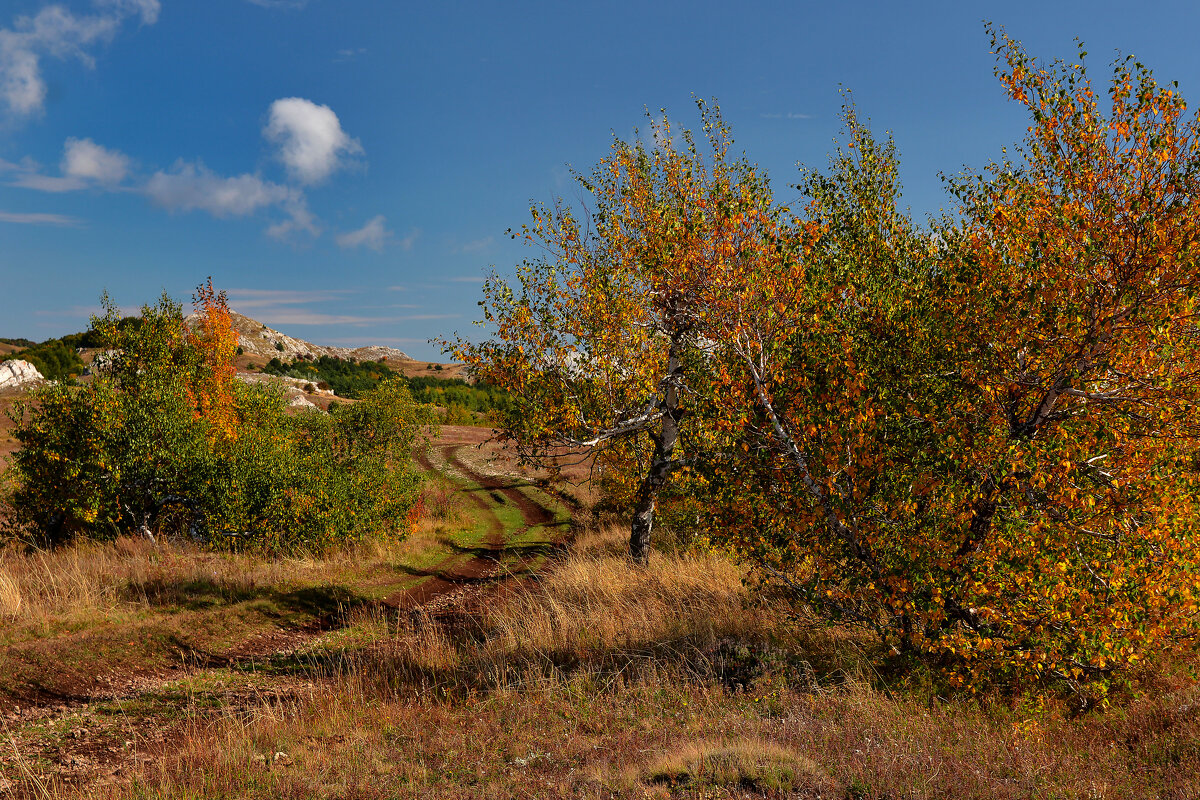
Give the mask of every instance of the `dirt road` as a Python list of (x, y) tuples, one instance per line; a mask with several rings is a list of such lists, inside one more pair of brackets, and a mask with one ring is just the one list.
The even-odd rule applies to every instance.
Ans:
[[(129, 780), (141, 762), (154, 757), (189, 718), (310, 696), (322, 679), (309, 671), (280, 668), (373, 609), (383, 614), (439, 605), (458, 593), (484, 594), (538, 569), (552, 551), (563, 546), (570, 532), (570, 516), (555, 498), (514, 473), (505, 475), (489, 459), (489, 449), (479, 447), (487, 433), (479, 429), (447, 427), (420, 462), (425, 469), (447, 476), (458, 493), (471, 501), (477, 534), (459, 541), (446, 540), (446, 552), (425, 565), (394, 567), (367, 578), (363, 587), (338, 587), (324, 603), (218, 650), (167, 652), (119, 674), (86, 673), (67, 683), (31, 685), (18, 697), (0, 698), (0, 797), (10, 790), (35, 794), (52, 782), (81, 786)], [(0, 663), (53, 662), (68, 642), (37, 640), (0, 651)], [(233, 609), (213, 609), (206, 625)], [(87, 632), (79, 635), (78, 647), (87, 647)]]

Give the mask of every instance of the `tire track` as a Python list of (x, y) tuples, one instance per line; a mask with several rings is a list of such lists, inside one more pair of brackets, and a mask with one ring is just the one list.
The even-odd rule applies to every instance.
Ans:
[[(249, 662), (253, 674), (267, 681), (262, 687), (226, 695), (230, 707), (250, 707), (268, 697), (299, 699), (313, 691), (316, 676), (259, 673), (253, 665), (302, 651), (332, 629), (342, 628), (347, 619), (330, 620), (301, 628), (270, 630), (246, 640), (220, 655), (207, 654), (188, 664), (155, 669), (139, 675), (97, 676), (94, 684), (72, 696), (51, 696), (23, 701), (23, 708), (7, 718), (0, 717), (0, 729), (10, 740), (15, 752), (0, 759), (0, 764), (15, 756), (19, 762), (29, 764), (50, 760), (56, 765), (51, 777), (79, 787), (127, 781), (178, 726), (174, 723), (154, 725), (157, 738), (141, 739), (138, 746), (113, 747), (108, 740), (126, 735), (91, 708), (105, 703), (170, 702), (164, 690), (180, 681), (222, 667), (236, 669)], [(534, 528), (553, 525), (562, 519), (555, 509), (521, 489), (531, 485), (518, 478), (484, 473), (460, 455), (463, 443), (436, 444), (445, 468), (438, 468), (425, 452), (414, 459), (427, 472), (455, 473), (456, 490), (470, 499), (488, 526), (482, 545), (451, 556), (430, 568), (427, 580), (368, 604), (393, 611), (433, 610), (469, 594), (472, 607), (483, 598), (510, 590), (517, 582), (534, 571), (546, 549), (562, 547), (568, 539), (566, 530), (530, 555), (528, 546), (514, 545), (514, 541)], [(48, 751), (36, 736), (28, 739), (25, 732), (55, 726), (69, 726), (73, 732)], [(514, 506), (521, 514), (522, 524), (509, 530), (495, 510), (502, 506)], [(0, 783), (0, 795), (13, 786)]]

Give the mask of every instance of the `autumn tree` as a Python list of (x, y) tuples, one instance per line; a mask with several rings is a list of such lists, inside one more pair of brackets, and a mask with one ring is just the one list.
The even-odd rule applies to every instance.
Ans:
[(515, 285), (494, 275), (485, 283), (483, 309), (493, 337), (477, 344), (460, 339), (450, 346), (478, 380), (508, 391), (516, 400), (502, 419), (502, 435), (514, 441), (524, 457), (539, 463), (562, 453), (591, 456), (633, 478), (630, 554), (635, 560), (646, 560), (659, 494), (710, 431), (696, 409), (704, 400), (714, 343), (705, 334), (710, 295), (780, 240), (772, 234), (781, 222), (766, 180), (754, 165), (730, 155), (730, 137), (717, 109), (699, 102), (704, 134), (698, 141), (690, 131), (675, 132), (666, 118), (652, 123), (649, 142), (614, 140), (611, 152), (590, 175), (575, 175), (592, 205), (576, 211), (561, 203), (535, 207), (522, 235), (546, 254), (520, 267)]
[(954, 407), (960, 390), (946, 366), (954, 354), (932, 311), (937, 289), (934, 280), (946, 249), (938, 237), (917, 229), (899, 205), (898, 161), (892, 140), (878, 141), (850, 106), (844, 110), (847, 139), (831, 158), (828, 172), (806, 171), (799, 187), (809, 199), (801, 222), (791, 227), (791, 245), (715, 297), (709, 334), (720, 343), (712, 422), (741, 445), (709, 460), (714, 490), (709, 526), (715, 537), (735, 543), (771, 580), (785, 586), (797, 600), (828, 617), (871, 625), (885, 638), (910, 647), (914, 634), (909, 573), (925, 559), (926, 520), (901, 512), (914, 491), (952, 466), (934, 445), (936, 411)]
[(724, 508), (746, 508), (735, 529), (774, 579), (823, 612), (872, 626), (899, 649), (935, 658), (958, 680), (1060, 681), (1077, 689), (1174, 643), (1194, 639), (1200, 604), (1196, 457), (1200, 354), (1196, 323), (1200, 221), (1195, 200), (1200, 166), (1199, 126), (1174, 88), (1158, 86), (1147, 69), (1129, 59), (1117, 64), (1103, 104), (1081, 63), (1039, 65), (1015, 42), (998, 32), (999, 77), (1009, 94), (1031, 112), (1029, 133), (1014, 159), (992, 164), (984, 175), (956, 182), (963, 217), (916, 236), (894, 208), (894, 154), (855, 125), (828, 178), (807, 183), (814, 200), (803, 256), (784, 283), (750, 287), (725, 324), (735, 357), (726, 383), (744, 418), (750, 472), (737, 473)]

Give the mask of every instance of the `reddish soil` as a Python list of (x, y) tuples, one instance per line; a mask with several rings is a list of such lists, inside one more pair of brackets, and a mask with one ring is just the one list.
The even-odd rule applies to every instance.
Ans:
[(12, 436), (15, 425), (9, 416), (9, 411), (20, 398), (24, 397), (25, 393), (18, 390), (0, 390), (0, 475), (6, 470), (8, 465), (7, 457), (18, 449), (18, 441)]

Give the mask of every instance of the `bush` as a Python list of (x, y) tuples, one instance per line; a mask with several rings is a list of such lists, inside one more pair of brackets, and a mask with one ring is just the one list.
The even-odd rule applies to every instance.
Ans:
[(74, 348), (69, 346), (61, 339), (52, 339), (39, 344), (33, 345), (17, 353), (0, 358), (0, 361), (14, 359), (24, 360), (35, 366), (46, 379), (59, 381), (67, 380), (76, 376), (82, 372), (84, 365)]
[(27, 524), (43, 544), (55, 544), (77, 536), (106, 539), (130, 532), (151, 536), (186, 533), (213, 546), (272, 551), (316, 550), (378, 532), (402, 533), (419, 487), (408, 460), (423, 427), (425, 415), (400, 382), (384, 383), (353, 407), (289, 416), (279, 387), (247, 385), (232, 379), (236, 339), (223, 298), (208, 287), (200, 291), (201, 323), (188, 330), (179, 306), (168, 297), (142, 309), (142, 325), (122, 327), (106, 297), (107, 316), (92, 321), (107, 345), (121, 352), (111, 368), (83, 387), (51, 386), (40, 390), (13, 414), (22, 448), (14, 456), (16, 524)]

